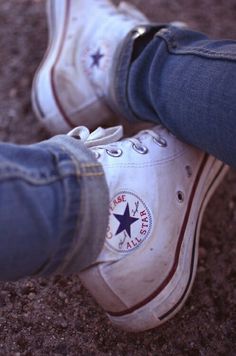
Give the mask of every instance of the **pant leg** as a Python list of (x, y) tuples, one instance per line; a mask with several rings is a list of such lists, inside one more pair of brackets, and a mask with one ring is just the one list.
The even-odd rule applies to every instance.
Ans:
[(0, 280), (15, 280), (26, 276), (39, 275), (47, 275), (54, 272), (60, 272), (67, 273), (79, 271), (95, 260), (103, 245), (107, 226), (108, 214), (108, 193), (102, 167), (98, 164), (93, 155), (83, 144), (73, 138), (62, 135), (37, 144), (26, 146), (20, 146), (12, 144), (0, 143)]
[(213, 155), (236, 168), (236, 41), (230, 40), (222, 40), (218, 41), (210, 40), (203, 34), (185, 29), (170, 26), (162, 29), (156, 28), (156, 34), (143, 46), (138, 55), (134, 56), (134, 48), (139, 40), (133, 41), (131, 33), (121, 51), (114, 76), (114, 88), (113, 99), (123, 115), (132, 121), (137, 120), (144, 120), (161, 123), (179, 138)]

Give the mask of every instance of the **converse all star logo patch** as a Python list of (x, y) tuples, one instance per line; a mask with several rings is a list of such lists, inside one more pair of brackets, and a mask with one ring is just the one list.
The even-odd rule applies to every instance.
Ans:
[(109, 64), (111, 59), (110, 56), (110, 48), (108, 44), (103, 42), (99, 45), (101, 46), (90, 47), (86, 47), (83, 51), (81, 57), (82, 62), (85, 73), (90, 77), (91, 77), (96, 74), (97, 71), (105, 71), (107, 68)]
[(133, 192), (123, 191), (114, 196), (110, 203), (110, 212), (109, 225), (107, 230), (106, 241), (109, 247), (119, 252), (127, 252), (132, 251), (140, 246), (150, 235), (152, 224), (152, 216), (147, 206), (141, 198)]
[(96, 66), (98, 67), (100, 66), (100, 62), (101, 60), (104, 56), (105, 55), (101, 53), (100, 49), (98, 49), (95, 53), (91, 55), (92, 61), (91, 67), (92, 65), (92, 67)]

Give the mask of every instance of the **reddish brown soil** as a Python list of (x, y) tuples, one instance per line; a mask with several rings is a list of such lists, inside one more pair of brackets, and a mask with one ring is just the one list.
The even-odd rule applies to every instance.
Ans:
[[(47, 280), (33, 280), (29, 279), (16, 283), (1, 283), (0, 290), (0, 355), (112, 355), (222, 355), (232, 356), (236, 354), (235, 316), (236, 312), (236, 246), (235, 242), (236, 230), (236, 173), (231, 171), (211, 201), (206, 212), (201, 232), (199, 265), (195, 283), (191, 295), (182, 311), (172, 320), (162, 327), (151, 331), (136, 335), (125, 333), (112, 327), (103, 312), (81, 286), (76, 275), (72, 278), (54, 277)], [(30, 89), (33, 74), (44, 52), (47, 40), (46, 21), (44, 12), (45, 0), (0, 0), (0, 46), (1, 50), (0, 63), (0, 138), (5, 141), (24, 143), (30, 143), (46, 138), (47, 134), (39, 125), (32, 111), (30, 101)], [(211, 36), (236, 38), (236, 4), (234, 0), (132, 0), (147, 14), (159, 21), (182, 20), (187, 21), (192, 27), (206, 32)]]

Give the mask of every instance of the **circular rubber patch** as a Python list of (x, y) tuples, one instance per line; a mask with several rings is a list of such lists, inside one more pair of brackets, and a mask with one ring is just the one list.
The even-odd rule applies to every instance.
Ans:
[(141, 246), (144, 241), (150, 236), (152, 225), (152, 217), (149, 209), (142, 199), (137, 195), (132, 192), (122, 191), (114, 196), (110, 203), (110, 215), (106, 238), (106, 241), (109, 247), (118, 252), (127, 253)]

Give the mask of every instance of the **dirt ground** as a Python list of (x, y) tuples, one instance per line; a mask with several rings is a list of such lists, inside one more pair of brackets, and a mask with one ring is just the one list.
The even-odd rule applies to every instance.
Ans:
[[(236, 335), (235, 331), (236, 313), (236, 246), (235, 242), (236, 230), (236, 173), (231, 170), (211, 201), (206, 212), (201, 232), (199, 265), (195, 283), (191, 295), (182, 311), (172, 320), (161, 328), (135, 335), (120, 331), (112, 327), (103, 312), (81, 286), (76, 275), (72, 278), (54, 277), (47, 280), (40, 279), (36, 280), (29, 279), (16, 283), (0, 283), (0, 355), (127, 355), (225, 355), (236, 355)], [(47, 33), (45, 13), (45, 0), (0, 0), (0, 140), (22, 143), (30, 143), (47, 138), (47, 134), (38, 123), (31, 109), (30, 94), (32, 76), (41, 59), (47, 43)], [(206, 32), (211, 36), (236, 38), (236, 1), (229, 0), (133, 0), (134, 3), (153, 19), (160, 21), (181, 20), (186, 21), (194, 28)]]

